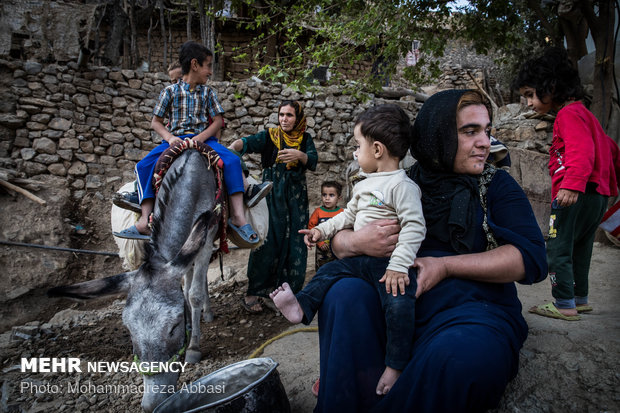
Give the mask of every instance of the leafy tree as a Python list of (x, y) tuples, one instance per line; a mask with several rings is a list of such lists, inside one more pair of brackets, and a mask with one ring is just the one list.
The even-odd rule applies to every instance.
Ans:
[[(548, 45), (566, 46), (568, 53), (575, 62), (586, 53), (585, 40), (587, 33), (592, 34), (596, 47), (595, 87), (592, 98), (592, 110), (605, 126), (610, 113), (613, 81), (614, 5), (613, 1), (569, 0), (510, 0), (486, 1), (472, 0), (460, 8), (447, 1), (405, 0), (283, 0), (233, 1), (233, 7), (250, 9), (246, 19), (239, 20), (239, 27), (257, 32), (254, 42), (237, 51), (239, 58), (250, 58), (261, 65), (257, 68), (259, 76), (290, 83), (303, 84), (315, 66), (324, 65), (335, 71), (344, 64), (353, 65), (370, 59), (375, 61), (375, 68), (383, 74), (394, 73), (397, 63), (410, 49), (413, 40), (420, 40), (422, 59), (415, 67), (408, 67), (404, 75), (414, 84), (423, 84), (439, 73), (437, 57), (443, 54), (447, 42), (454, 38), (471, 40), (478, 52), (492, 54), (514, 72), (516, 65)], [(382, 81), (376, 70), (368, 73), (365, 84), (377, 87)]]
[(485, 52), (493, 48), (500, 50), (506, 55), (512, 57), (512, 67), (544, 47), (550, 45), (565, 47), (574, 64), (587, 53), (586, 40), (588, 33), (592, 36), (595, 46), (594, 84), (591, 109), (605, 128), (609, 123), (614, 82), (613, 71), (615, 12), (616, 2), (610, 0), (602, 1), (574, 0), (503, 0), (488, 2), (475, 0), (462, 9), (461, 28), (466, 37), (472, 40), (478, 51)]

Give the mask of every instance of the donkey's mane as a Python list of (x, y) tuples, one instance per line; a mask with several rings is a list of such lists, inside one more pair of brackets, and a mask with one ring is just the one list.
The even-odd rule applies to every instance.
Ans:
[(156, 207), (153, 209), (159, 213), (154, 216), (152, 226), (152, 234), (150, 242), (145, 246), (145, 269), (151, 269), (151, 262), (156, 258), (158, 254), (156, 241), (162, 231), (163, 222), (165, 221), (167, 206), (171, 197), (171, 189), (179, 180), (182, 175), (185, 164), (181, 164), (180, 168), (170, 168), (167, 172), (167, 179), (163, 180), (156, 198)]

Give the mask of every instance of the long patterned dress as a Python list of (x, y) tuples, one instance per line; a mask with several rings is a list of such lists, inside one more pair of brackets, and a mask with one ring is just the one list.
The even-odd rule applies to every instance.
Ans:
[[(250, 253), (247, 274), (249, 281), (247, 296), (266, 296), (284, 282), (288, 282), (295, 293), (301, 290), (305, 279), (307, 256), (307, 248), (303, 241), (303, 237), (297, 230), (306, 228), (309, 220), (307, 188), (305, 170), (316, 170), (318, 156), (311, 136), (305, 132), (301, 150), (309, 156), (306, 165), (300, 164), (297, 168), (286, 170), (286, 164), (277, 162), (263, 170), (263, 181), (273, 181), (273, 188), (266, 198), (269, 210), (269, 229), (264, 244)], [(262, 131), (257, 134), (242, 138), (244, 146), (241, 153), (263, 153), (270, 140), (268, 131)]]

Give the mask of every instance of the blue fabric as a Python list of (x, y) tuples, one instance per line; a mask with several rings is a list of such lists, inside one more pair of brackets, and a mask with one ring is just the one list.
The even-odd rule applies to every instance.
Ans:
[(136, 165), (134, 171), (136, 179), (138, 194), (140, 205), (144, 199), (148, 199), (155, 198), (155, 193), (153, 183), (153, 176), (155, 167), (158, 159), (165, 150), (169, 148), (168, 142), (162, 140), (162, 143), (153, 149), (141, 160)]
[[(153, 149), (140, 161), (136, 165), (134, 171), (137, 178), (137, 186), (140, 205), (144, 199), (155, 198), (154, 186), (152, 181), (155, 167), (158, 159), (165, 150), (169, 148), (169, 144), (164, 140), (162, 143)], [(228, 195), (244, 191), (243, 179), (240, 158), (223, 145), (219, 144), (215, 137), (211, 137), (204, 142), (218, 153), (224, 164), (224, 179), (226, 186)], [(190, 138), (196, 135), (192, 134), (179, 136), (180, 139)]]
[(342, 279), (350, 277), (356, 277), (364, 280), (377, 291), (382, 307), (381, 312), (385, 314), (385, 320), (387, 335), (387, 343), (385, 365), (398, 370), (403, 370), (411, 356), (413, 345), (413, 338), (415, 318), (415, 306), (416, 278), (417, 270), (413, 268), (409, 270), (410, 284), (405, 287), (405, 294), (401, 296), (400, 292), (395, 296), (387, 293), (385, 283), (380, 283), (379, 279), (385, 274), (390, 259), (365, 256), (358, 256), (330, 262), (321, 267), (317, 273), (296, 297), (304, 313), (304, 324), (310, 324), (322, 302), (324, 297), (333, 284)]
[[(401, 412), (468, 412), (483, 411), (497, 405), (509, 380), (517, 374), (519, 351), (527, 336), (527, 328), (514, 283), (496, 284), (451, 278), (446, 279), (419, 297), (416, 304), (415, 340), (412, 359), (388, 394), (382, 398), (377, 397), (374, 390), (384, 367), (385, 343), (385, 324), (378, 295), (372, 287), (359, 279), (347, 278), (334, 284), (325, 297), (319, 312), (320, 354), (321, 363), (319, 396), (315, 412), (352, 411)], [(520, 282), (526, 284), (542, 281), (547, 275), (545, 243), (528, 201), (518, 184), (505, 171), (497, 171), (487, 194), (489, 223), (499, 244), (511, 244), (521, 251), (527, 275)], [(417, 256), (442, 256), (455, 254), (449, 246), (427, 236)], [(474, 246), (476, 251), (484, 251), (486, 242), (481, 226), (483, 211), (479, 208)]]
[(215, 137), (211, 137), (204, 142), (218, 153), (224, 164), (224, 180), (226, 185), (227, 193), (230, 195), (241, 192), (244, 192), (243, 178), (240, 157), (233, 153), (226, 147), (220, 144)]

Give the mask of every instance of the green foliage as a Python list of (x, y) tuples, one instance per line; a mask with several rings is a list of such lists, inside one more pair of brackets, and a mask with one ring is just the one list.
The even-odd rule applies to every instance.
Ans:
[[(410, 49), (413, 40), (420, 40), (428, 62), (436, 62), (435, 57), (442, 54), (450, 31), (449, 26), (450, 10), (446, 2), (417, 1), (407, 0), (397, 1), (383, 0), (379, 1), (351, 0), (340, 1), (326, 0), (265, 0), (259, 3), (247, 1), (233, 3), (233, 7), (245, 7), (248, 16), (238, 21), (239, 26), (257, 33), (251, 43), (235, 51), (235, 59), (247, 61), (250, 56), (257, 75), (268, 80), (291, 83), (300, 88), (307, 86), (313, 69), (324, 65), (331, 69), (332, 82), (341, 82), (345, 77), (344, 69), (362, 65), (361, 70), (367, 72), (358, 88), (362, 87), (371, 90), (380, 86), (382, 74), (395, 71), (396, 65)], [(437, 72), (435, 66), (423, 67), (419, 66), (406, 72), (411, 79), (421, 82)], [(266, 45), (269, 41), (277, 43), (275, 57)], [(374, 77), (369, 65), (375, 65)]]
[[(505, 78), (503, 82), (505, 86), (509, 83), (509, 79), (517, 70), (520, 64), (549, 45), (563, 46), (558, 25), (557, 10), (552, 8), (537, 7), (533, 9), (527, 0), (499, 0), (490, 2), (477, 0), (473, 0), (466, 6), (460, 9), (455, 21), (458, 32), (462, 38), (471, 41), (476, 51), (481, 54), (489, 54), (494, 56), (497, 63), (503, 67)], [(545, 27), (542, 23), (543, 19), (548, 23)]]
[(427, 84), (440, 74), (438, 58), (443, 55), (448, 41), (458, 39), (470, 41), (479, 53), (491, 55), (510, 72), (521, 62), (548, 44), (561, 44), (563, 38), (559, 29), (556, 3), (533, 0), (503, 0), (493, 1), (471, 0), (458, 9), (449, 1), (409, 0), (232, 0), (232, 9), (242, 11), (243, 18), (236, 18), (238, 27), (255, 32), (252, 42), (234, 50), (235, 58), (249, 63), (248, 70), (264, 79), (292, 84), (301, 89), (310, 84), (312, 70), (320, 66), (328, 66), (332, 74), (331, 83), (341, 83), (346, 77), (346, 68), (354, 68), (359, 72), (353, 77), (361, 82), (355, 85), (357, 90), (372, 91), (380, 87), (385, 76), (391, 75), (410, 49), (414, 40), (419, 40), (421, 58), (415, 67), (405, 67), (404, 76), (413, 85)]

